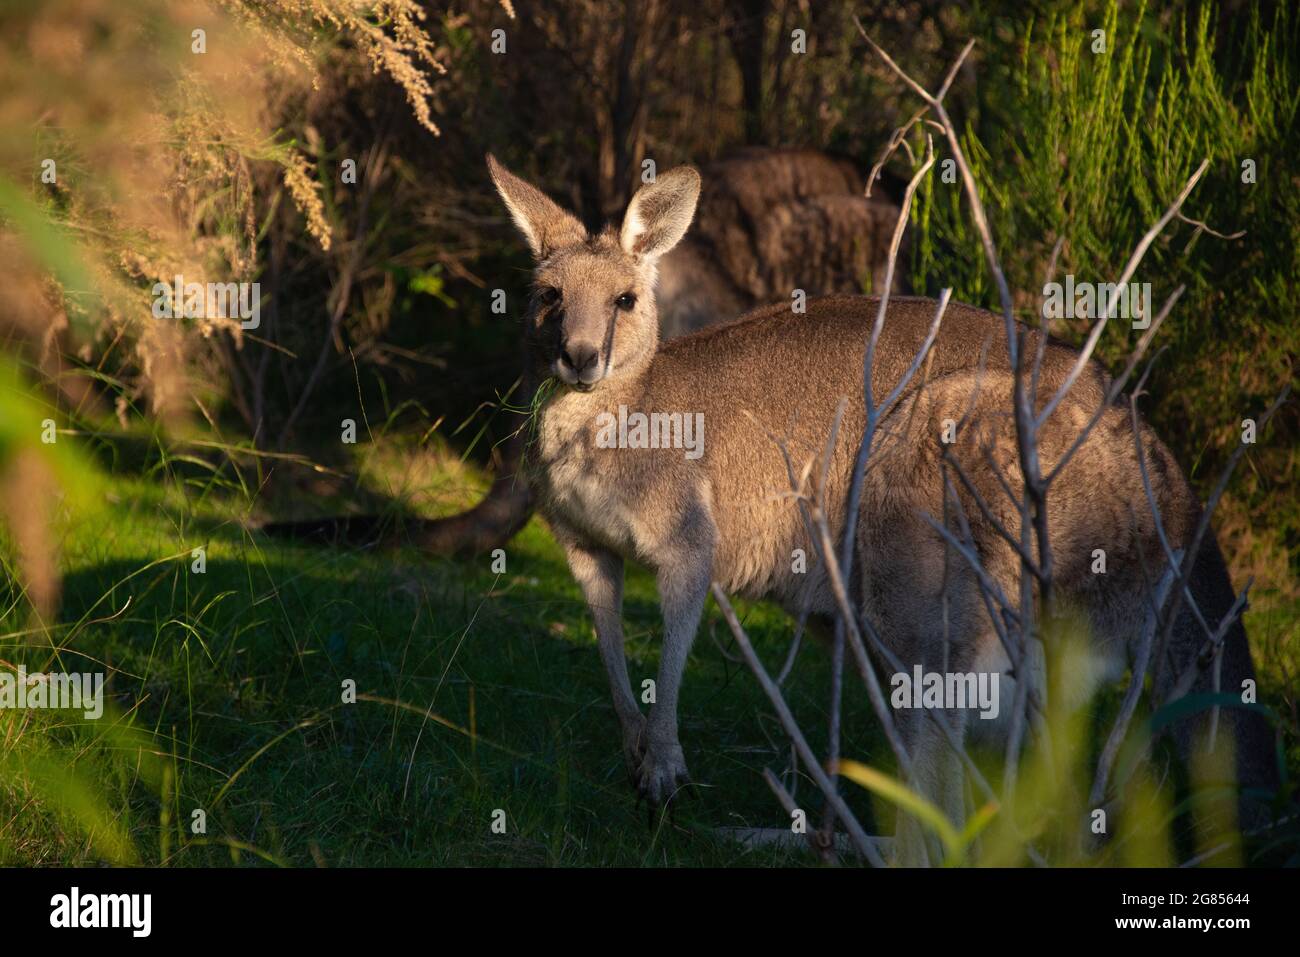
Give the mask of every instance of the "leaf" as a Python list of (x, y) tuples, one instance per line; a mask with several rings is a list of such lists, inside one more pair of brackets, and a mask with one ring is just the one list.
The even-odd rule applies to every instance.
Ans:
[(1000, 809), (1000, 805), (995, 801), (989, 801), (977, 810), (973, 816), (968, 820), (961, 834), (962, 847), (966, 849), (994, 818)]
[(1228, 693), (1206, 693), (1189, 694), (1160, 708), (1149, 720), (1150, 731), (1154, 735), (1167, 726), (1190, 715), (1216, 706), (1237, 708), (1258, 713), (1273, 723), (1277, 723), (1276, 715), (1271, 708), (1258, 703), (1248, 704), (1243, 702), (1238, 694)]
[(886, 799), (914, 817), (937, 834), (945, 848), (945, 864), (952, 865), (959, 863), (964, 854), (965, 843), (941, 810), (927, 799), (908, 788), (899, 780), (861, 763), (846, 759), (838, 762), (835, 772)]

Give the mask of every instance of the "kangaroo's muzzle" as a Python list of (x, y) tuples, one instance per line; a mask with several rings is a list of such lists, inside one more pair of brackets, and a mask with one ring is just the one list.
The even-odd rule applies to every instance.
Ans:
[(580, 388), (592, 386), (602, 378), (604, 373), (600, 359), (599, 349), (590, 343), (585, 342), (565, 343), (561, 348), (556, 364), (556, 372), (566, 384)]

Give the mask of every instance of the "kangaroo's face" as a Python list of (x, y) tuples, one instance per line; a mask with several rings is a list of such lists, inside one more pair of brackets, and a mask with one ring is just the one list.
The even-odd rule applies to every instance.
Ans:
[(579, 221), (528, 184), (508, 172), (489, 155), (489, 171), (509, 211), (529, 243), (537, 264), (527, 321), (528, 350), (536, 372), (554, 376), (571, 388), (587, 392), (605, 382), (643, 370), (658, 346), (658, 321), (654, 298), (657, 260), (678, 242), (689, 226), (701, 184), (697, 171), (687, 166), (670, 170), (638, 191), (629, 206), (621, 228), (589, 236)]
[(571, 387), (585, 391), (625, 370), (640, 369), (658, 344), (658, 325), (653, 293), (654, 265), (623, 252), (615, 237), (606, 234), (557, 251), (538, 265), (528, 319), (530, 352), (546, 370)]

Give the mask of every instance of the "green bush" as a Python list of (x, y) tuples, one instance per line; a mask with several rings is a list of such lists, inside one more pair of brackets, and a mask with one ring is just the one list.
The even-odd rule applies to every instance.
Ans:
[[(1279, 5), (1266, 23), (1257, 9), (1221, 29), (1213, 6), (1154, 13), (1143, 4), (1122, 17), (1113, 1), (1101, 11), (1074, 8), (1015, 31), (1018, 56), (998, 44), (996, 22), (984, 29), (978, 85), (962, 144), (985, 201), (996, 243), (1023, 318), (1036, 323), (1053, 247), (1062, 241), (1056, 279), (1070, 272), (1080, 281), (1115, 281), (1138, 240), (1172, 202), (1203, 159), (1211, 164), (1183, 208), (1184, 215), (1234, 239), (1220, 238), (1187, 221), (1173, 220), (1152, 246), (1134, 278), (1151, 284), (1156, 308), (1181, 283), (1187, 287), (1155, 342), (1164, 349), (1151, 380), (1145, 410), (1205, 493), (1241, 436), (1241, 419), (1258, 416), (1293, 374), (1299, 350), (1300, 182), (1293, 159), (1300, 150), (1296, 119), (1300, 101), (1300, 20), (1288, 4)], [(1265, 587), (1293, 600), (1300, 557), (1300, 509), (1284, 477), (1297, 475), (1300, 408), (1293, 399), (1285, 405), (1234, 477), (1219, 528), (1246, 553), (1267, 538), (1274, 567), (1265, 570)], [(997, 299), (959, 185), (931, 175), (918, 193), (912, 266), (915, 288), (931, 292), (952, 284), (956, 298), (997, 309)], [(1114, 369), (1140, 336), (1126, 323), (1110, 324), (1097, 354)], [(1055, 334), (1078, 343), (1087, 331), (1087, 319), (1057, 322)], [(1104, 31), (1105, 49), (1094, 53), (1097, 29)], [(1243, 172), (1248, 159), (1254, 163), (1254, 183)]]

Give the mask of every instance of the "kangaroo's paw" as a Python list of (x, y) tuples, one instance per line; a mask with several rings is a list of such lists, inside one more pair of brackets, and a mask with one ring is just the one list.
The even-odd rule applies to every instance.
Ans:
[(682, 748), (675, 742), (665, 745), (658, 745), (648, 741), (636, 777), (637, 793), (653, 807), (663, 806), (675, 796), (679, 790), (690, 783)]

